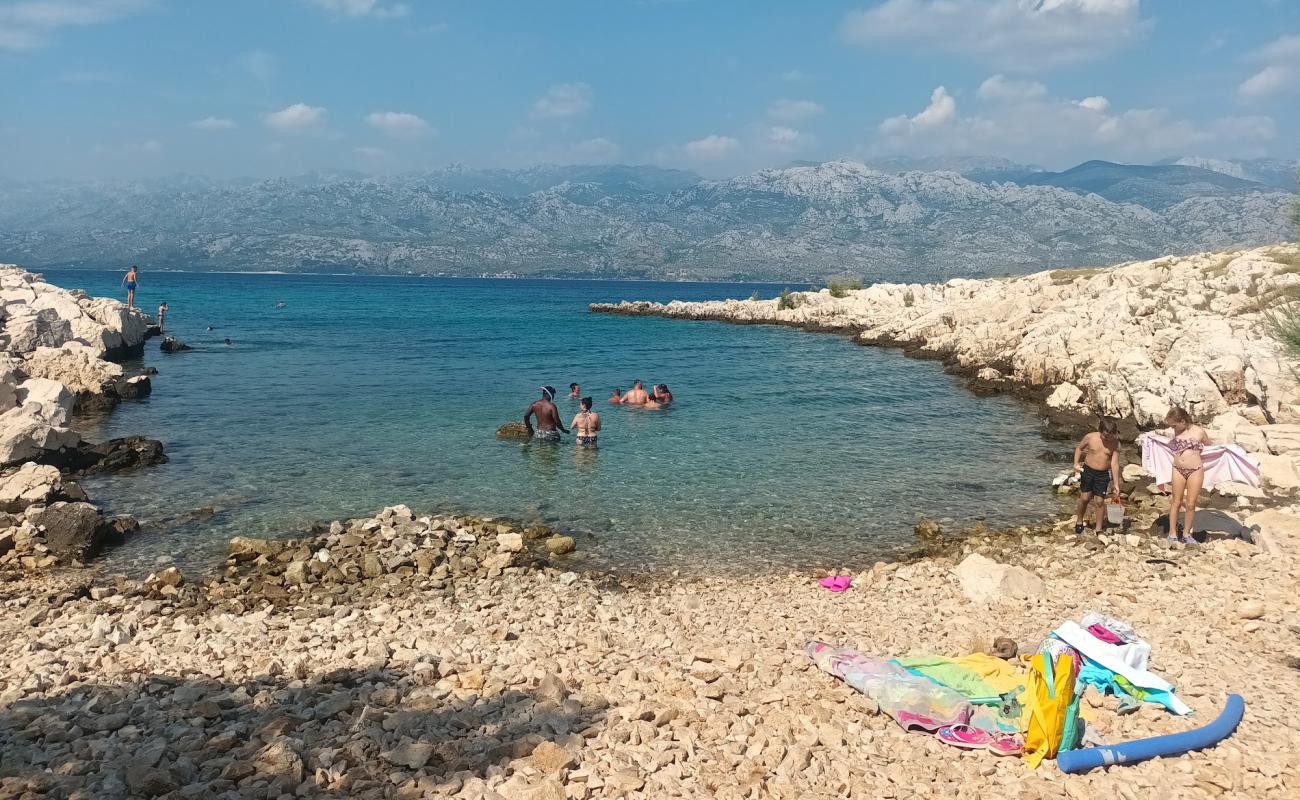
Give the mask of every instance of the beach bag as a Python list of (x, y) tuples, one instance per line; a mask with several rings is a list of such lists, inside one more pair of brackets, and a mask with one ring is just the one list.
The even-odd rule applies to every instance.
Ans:
[(1074, 657), (1069, 654), (1062, 654), (1054, 659), (1049, 652), (1040, 652), (1031, 657), (1028, 683), (1024, 697), (1026, 720), (1024, 757), (1030, 768), (1036, 768), (1044, 758), (1053, 758), (1060, 748), (1065, 731), (1068, 712), (1074, 700), (1074, 689), (1077, 672)]

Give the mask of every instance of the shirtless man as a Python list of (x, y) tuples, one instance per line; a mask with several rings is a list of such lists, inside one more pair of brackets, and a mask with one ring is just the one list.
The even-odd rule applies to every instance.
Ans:
[(649, 396), (643, 387), (643, 382), (640, 380), (635, 380), (632, 388), (624, 394), (623, 400), (623, 404), (628, 405), (645, 405), (649, 400)]
[(1110, 497), (1118, 500), (1122, 483), (1118, 434), (1118, 426), (1113, 419), (1101, 418), (1097, 431), (1085, 435), (1076, 447), (1074, 455), (1074, 470), (1081, 473), (1074, 531), (1076, 535), (1081, 535), (1085, 528), (1085, 516), (1088, 504), (1096, 500), (1098, 507), (1096, 512), (1094, 533), (1102, 533), (1105, 509), (1102, 500), (1109, 493)]
[[(541, 398), (533, 402), (526, 411), (523, 420), (529, 436), (541, 441), (558, 443), (560, 439), (560, 432), (569, 433), (561, 423), (557, 408), (553, 401), (556, 391), (553, 387), (543, 386), (541, 390)], [(537, 419), (537, 427), (534, 431), (531, 419), (535, 414)]]
[(612, 391), (612, 395), (608, 398), (608, 402), (612, 404), (620, 404), (624, 403), (624, 399), (621, 390), (615, 387)]
[(569, 397), (572, 399), (579, 399), (581, 396), (581, 391), (580, 384), (576, 383), (572, 383), (569, 385), (570, 391)]
[(580, 411), (573, 419), (570, 427), (575, 431), (577, 444), (584, 446), (596, 446), (598, 433), (601, 429), (601, 423), (599, 415), (591, 411), (592, 407), (592, 397), (585, 397), (580, 400)]

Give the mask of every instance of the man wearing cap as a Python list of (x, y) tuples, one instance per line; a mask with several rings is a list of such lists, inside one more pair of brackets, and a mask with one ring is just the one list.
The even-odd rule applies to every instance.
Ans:
[[(561, 422), (558, 410), (553, 401), (556, 391), (552, 386), (541, 386), (541, 398), (533, 402), (527, 409), (523, 419), (524, 424), (530, 436), (540, 441), (553, 442), (560, 442), (560, 432), (568, 433)], [(537, 427), (535, 431), (530, 418), (535, 415), (537, 419)]]

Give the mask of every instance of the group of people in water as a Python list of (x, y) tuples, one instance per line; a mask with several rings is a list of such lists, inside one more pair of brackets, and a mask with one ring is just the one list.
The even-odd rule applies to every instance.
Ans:
[[(582, 446), (595, 447), (602, 424), (600, 415), (593, 410), (593, 399), (589, 396), (582, 396), (580, 383), (570, 383), (569, 399), (578, 401), (579, 409), (567, 429), (562, 423), (559, 410), (555, 403), (556, 391), (552, 386), (540, 386), (541, 397), (528, 406), (522, 419), (529, 436), (538, 441), (559, 443), (561, 432), (574, 435), (576, 443)], [(616, 387), (607, 401), (612, 404), (651, 409), (663, 408), (672, 403), (673, 397), (666, 384), (655, 384), (650, 392), (646, 390), (641, 380), (636, 380), (626, 394)]]
[[(1201, 454), (1211, 442), (1203, 427), (1196, 425), (1187, 410), (1176, 407), (1169, 411), (1164, 420), (1171, 432), (1169, 447), (1174, 455), (1169, 487), (1170, 505), (1167, 520), (1167, 536), (1170, 542), (1197, 544), (1192, 535), (1197, 504), (1205, 477), (1205, 463)], [(1122, 464), (1118, 425), (1113, 419), (1101, 418), (1097, 431), (1086, 434), (1074, 450), (1074, 470), (1079, 476), (1078, 495), (1074, 531), (1077, 536), (1085, 532), (1089, 504), (1096, 504), (1094, 532), (1101, 533), (1104, 527), (1106, 499), (1116, 503), (1122, 502)]]

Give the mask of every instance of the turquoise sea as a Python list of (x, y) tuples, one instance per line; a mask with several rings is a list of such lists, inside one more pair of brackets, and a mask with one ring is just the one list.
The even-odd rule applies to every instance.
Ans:
[[(935, 364), (853, 344), (848, 338), (780, 328), (595, 315), (586, 310), (590, 301), (697, 299), (776, 294), (781, 287), (752, 285), (145, 272), (137, 298), (146, 311), (168, 301), (167, 328), (196, 349), (166, 356), (150, 341), (143, 362), (158, 369), (152, 397), (82, 423), (92, 439), (140, 433), (163, 440), (171, 461), (154, 469), (87, 480), (84, 488), (111, 511), (136, 514), (148, 530), (108, 557), (111, 568), (139, 569), (163, 555), (190, 566), (216, 563), (231, 535), (292, 536), (315, 521), (368, 514), (390, 504), (537, 520), (577, 534), (587, 564), (634, 569), (745, 570), (865, 564), (907, 549), (918, 517), (1010, 523), (1039, 517), (1053, 508), (1036, 415), (1010, 398), (975, 398)], [(520, 417), (543, 383), (564, 389), (573, 380), (595, 399), (605, 421), (598, 450), (496, 440), (495, 427)], [(670, 384), (677, 403), (655, 412), (606, 405), (610, 390), (637, 379)], [(120, 297), (120, 272), (48, 271), (47, 278), (60, 286)], [(577, 402), (558, 400), (567, 425)]]

